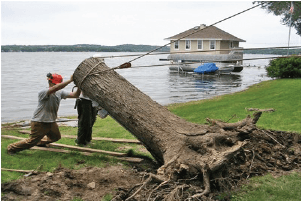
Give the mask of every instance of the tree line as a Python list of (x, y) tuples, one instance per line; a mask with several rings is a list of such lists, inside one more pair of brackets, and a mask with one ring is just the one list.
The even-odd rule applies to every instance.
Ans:
[[(160, 46), (144, 45), (138, 45), (128, 44), (113, 46), (92, 45), (88, 44), (82, 44), (78, 45), (1, 45), (1, 52), (148, 52), (156, 49)], [(263, 49), (261, 50), (243, 50), (244, 54), (266, 54), (283, 55), (287, 55), (287, 49)], [(301, 48), (297, 49), (289, 49), (289, 55), (297, 55), (301, 54)], [(171, 47), (166, 46), (158, 50), (158, 52), (169, 52)]]
[(246, 54), (265, 54), (282, 55), (287, 55), (287, 53), (290, 55), (300, 55), (301, 53), (301, 48), (297, 49), (289, 49), (289, 51), (286, 49), (274, 49), (270, 48), (272, 49), (266, 49), (254, 50), (256, 49), (252, 50), (244, 50), (243, 53)]
[[(148, 52), (156, 49), (160, 46), (144, 45), (138, 45), (128, 44), (113, 46), (94, 45), (90, 44), (80, 44), (76, 45), (2, 45), (1, 47), (1, 51), (4, 52)], [(159, 48), (158, 52), (169, 52), (170, 48), (168, 47), (164, 47), (160, 49)]]

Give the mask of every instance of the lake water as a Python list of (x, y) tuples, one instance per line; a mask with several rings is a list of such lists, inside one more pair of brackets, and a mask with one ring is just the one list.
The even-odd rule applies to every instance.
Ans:
[[(61, 74), (67, 80), (77, 67), (84, 59), (100, 53), (87, 52), (41, 52), (37, 53), (19, 52), (13, 52), (11, 53), (1, 53), (1, 122), (8, 122), (31, 119), (34, 111), (37, 105), (37, 93), (48, 86), (46, 75), (49, 72)], [(197, 77), (191, 74), (182, 74), (171, 72), (167, 66), (141, 67), (117, 70), (117, 72), (142, 91), (160, 104), (165, 105), (209, 98), (219, 95), (240, 91), (245, 89), (249, 86), (262, 81), (271, 79), (266, 76), (265, 67), (269, 62), (268, 58), (259, 60), (248, 60), (243, 64), (251, 67), (245, 67), (242, 72), (236, 73), (229, 75)], [(146, 56), (132, 62), (132, 66), (146, 66), (162, 64), (169, 64), (158, 60), (161, 58), (167, 58), (167, 54), (159, 55)], [(74, 107), (75, 99), (62, 100), (58, 114), (59, 116), (76, 115), (77, 113)], [(115, 67), (136, 57), (124, 57), (106, 58), (105, 61), (109, 67)], [(101, 53), (104, 56), (111, 56), (135, 54), (138, 53), (117, 53)], [(244, 58), (255, 58), (269, 57), (268, 55), (244, 55)], [(73, 83), (67, 86), (64, 90), (71, 91)]]

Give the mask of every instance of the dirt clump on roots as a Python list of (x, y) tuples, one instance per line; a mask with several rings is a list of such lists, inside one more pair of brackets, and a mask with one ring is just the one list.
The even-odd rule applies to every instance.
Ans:
[(203, 192), (204, 187), (202, 176), (198, 175), (189, 179), (185, 178), (174, 181), (171, 180), (163, 181), (156, 177), (156, 170), (158, 166), (147, 161), (137, 164), (132, 164), (129, 166), (120, 165), (108, 166), (104, 168), (90, 167), (86, 167), (79, 170), (72, 170), (59, 167), (52, 173), (40, 173), (14, 181), (2, 184), (1, 188), (2, 194), (1, 199), (4, 201), (18, 200), (23, 201), (53, 201), (57, 200), (64, 201), (76, 200), (93, 201), (101, 201), (106, 195), (110, 195), (113, 201), (132, 200), (144, 201), (149, 200), (166, 200), (170, 201), (175, 200), (179, 201), (190, 200), (230, 200), (232, 192), (238, 189), (252, 177), (257, 176), (261, 176), (271, 172), (275, 176), (282, 175), (294, 171), (301, 172), (301, 138), (300, 134), (278, 131), (256, 129), (246, 138), (248, 142), (228, 163), (223, 166), (221, 174), (218, 178), (210, 178), (210, 193), (199, 197), (191, 197)]

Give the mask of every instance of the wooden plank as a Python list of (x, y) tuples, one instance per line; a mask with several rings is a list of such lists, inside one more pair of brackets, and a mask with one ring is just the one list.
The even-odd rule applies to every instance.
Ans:
[[(38, 150), (54, 152), (67, 153), (71, 153), (71, 151), (69, 150), (59, 149), (53, 148), (41, 147), (35, 146), (30, 149)], [(120, 153), (117, 154), (123, 154), (121, 155), (125, 157), (116, 157), (117, 159), (130, 162), (138, 163), (144, 160), (140, 158), (128, 157), (126, 157), (126, 154)], [(94, 150), (92, 149), (87, 148), (85, 149), (90, 149), (87, 151), (82, 151), (83, 148), (79, 147), (74, 147), (76, 151), (77, 150), (79, 149), (83, 152), (79, 152), (83, 155), (90, 156), (94, 155), (92, 154), (97, 152), (93, 152), (91, 150)], [(25, 138), (13, 136), (3, 135), (1, 135), (1, 137), (11, 139), (16, 139), (21, 140), (25, 139)], [(64, 145), (62, 144), (58, 144), (62, 147)], [(95, 150), (98, 151), (102, 151), (104, 150), (99, 150), (93, 149)], [(55, 144), (53, 143), (49, 144), (51, 145)], [(99, 152), (98, 153), (102, 153), (104, 152)], [(65, 146), (64, 148), (66, 148)], [(106, 150), (105, 152), (107, 152)], [(111, 155), (110, 153), (109, 155)], [(112, 156), (114, 156), (113, 154)]]
[[(140, 144), (142, 143), (138, 140), (124, 139), (105, 138), (103, 137), (94, 137), (91, 139), (99, 141), (109, 141), (119, 143), (131, 143)], [(69, 138), (74, 139), (76, 138), (76, 136), (68, 135), (61, 135), (61, 137), (65, 138)], [(19, 132), (23, 134), (30, 134), (30, 131), (26, 130), (20, 130)]]
[[(48, 151), (52, 152), (65, 153), (71, 153), (71, 151), (70, 150), (58, 149), (54, 148), (42, 147), (35, 146), (33, 147), (29, 148), (35, 150)], [(94, 155), (92, 154), (94, 153), (84, 152), (80, 152), (84, 154), (82, 155), (90, 156)]]
[[(141, 144), (141, 142), (137, 140), (125, 139), (117, 139), (111, 138), (97, 137), (93, 137), (92, 140), (103, 141), (109, 141), (119, 143), (132, 143)], [(76, 136), (68, 135), (62, 135), (62, 137), (67, 138), (76, 138)]]
[(20, 130), (17, 132), (24, 134), (30, 134), (31, 132), (32, 131), (24, 130)]
[(144, 160), (140, 158), (130, 157), (115, 157), (119, 160), (135, 163), (139, 163), (143, 161)]
[[(117, 156), (121, 157), (123, 156), (127, 156), (127, 154), (125, 153), (112, 152), (103, 150), (88, 148), (74, 146), (62, 144), (54, 143), (50, 143), (49, 145), (61, 148), (66, 148), (75, 150), (80, 151), (87, 152), (98, 153), (102, 153), (107, 154), (113, 156)], [(11, 139), (17, 139), (21, 140), (25, 139), (25, 138), (13, 136), (3, 135), (1, 135), (1, 137)]]
[[(71, 151), (70, 150), (58, 149), (54, 148), (40, 147), (35, 146), (29, 149), (31, 149), (45, 151), (53, 152), (66, 153), (71, 153)], [(144, 160), (140, 158), (128, 157), (114, 157), (120, 160), (130, 162), (139, 163)], [(88, 156), (92, 156), (93, 154), (94, 153), (86, 152), (79, 152), (83, 155)]]
[(113, 156), (127, 156), (127, 154), (125, 153), (112, 152), (103, 150), (89, 148), (74, 146), (61, 144), (55, 143), (50, 143), (51, 146), (53, 146), (61, 148), (65, 148), (72, 149), (80, 151), (96, 153), (102, 153), (107, 154)]
[(9, 171), (16, 172), (27, 173), (31, 173), (35, 170), (23, 170), (13, 169), (1, 168), (2, 171)]
[(9, 139), (16, 139), (21, 140), (25, 139), (25, 138), (14, 136), (5, 135), (1, 135), (1, 137)]

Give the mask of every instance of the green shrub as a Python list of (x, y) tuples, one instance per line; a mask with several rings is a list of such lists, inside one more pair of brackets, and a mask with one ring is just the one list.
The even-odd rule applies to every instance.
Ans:
[(278, 78), (301, 78), (301, 57), (294, 56), (292, 57), (283, 58), (279, 58), (270, 61), (269, 67), (267, 67), (268, 76)]

